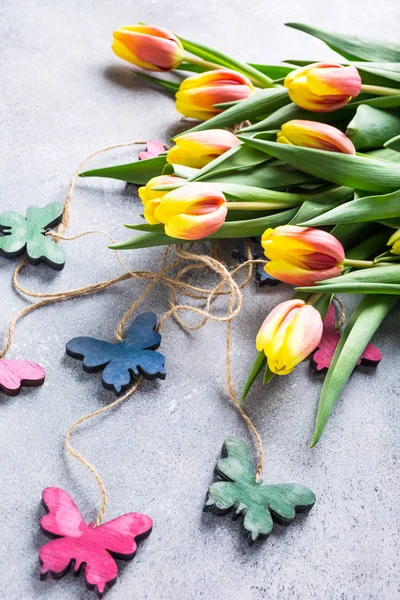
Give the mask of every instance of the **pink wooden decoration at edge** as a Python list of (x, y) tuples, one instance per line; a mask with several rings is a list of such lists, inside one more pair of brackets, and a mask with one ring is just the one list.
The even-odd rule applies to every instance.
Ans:
[[(325, 317), (323, 323), (323, 334), (318, 348), (311, 359), (318, 372), (328, 369), (335, 351), (340, 339), (340, 332), (335, 329), (335, 322), (336, 318), (334, 305), (331, 304)], [(361, 364), (369, 365), (373, 366), (378, 364), (382, 358), (380, 351), (373, 344), (368, 344), (360, 359), (357, 364), (357, 366)]]
[(150, 139), (147, 143), (146, 147), (146, 151), (141, 151), (139, 154), (139, 159), (142, 160), (156, 157), (161, 153), (165, 151), (165, 150), (164, 146), (160, 143), (156, 141)]
[(40, 573), (41, 579), (45, 579), (48, 573), (59, 579), (66, 573), (72, 563), (76, 575), (83, 565), (87, 588), (96, 590), (100, 598), (105, 590), (115, 582), (118, 572), (118, 567), (113, 557), (128, 560), (135, 555), (137, 546), (136, 541), (145, 537), (150, 534), (153, 523), (149, 517), (140, 513), (128, 513), (96, 527), (91, 523), (87, 525), (73, 500), (64, 490), (54, 487), (48, 487), (43, 490), (43, 503), (48, 513), (40, 519), (40, 524), (43, 532), (57, 538), (45, 544), (40, 550), (39, 554), (41, 565)]
[(28, 386), (33, 387), (43, 385), (45, 378), (45, 372), (39, 364), (30, 361), (24, 360), (0, 359), (0, 390), (6, 394), (12, 396), (14, 396), (18, 394), (22, 386)]

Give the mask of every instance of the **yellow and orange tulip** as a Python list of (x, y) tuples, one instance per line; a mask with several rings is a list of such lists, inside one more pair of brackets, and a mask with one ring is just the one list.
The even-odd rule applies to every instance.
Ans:
[(186, 78), (181, 84), (179, 90), (176, 95), (176, 108), (183, 116), (205, 121), (222, 111), (215, 107), (216, 104), (241, 100), (249, 97), (255, 92), (254, 87), (249, 79), (244, 75), (228, 69), (216, 69)]
[(396, 255), (400, 255), (400, 229), (399, 229), (391, 236), (387, 244), (387, 245), (392, 247), (390, 251), (391, 253)]
[(227, 212), (226, 199), (224, 195), (214, 183), (190, 183), (169, 192), (162, 197), (154, 212), (155, 219), (165, 225), (165, 233), (171, 237), (188, 240), (194, 240), (201, 239), (215, 232), (221, 227), (225, 220)]
[(189, 133), (182, 135), (174, 140), (176, 145), (169, 150), (167, 154), (167, 162), (195, 168), (201, 168), (232, 148), (240, 144), (240, 142), (236, 136), (227, 130), (219, 129), (211, 129), (209, 130)]
[(114, 31), (112, 49), (117, 56), (141, 68), (153, 71), (169, 71), (179, 66), (182, 61), (184, 52), (183, 47), (179, 39), (172, 33), (165, 29), (157, 27), (137, 24), (138, 25), (122, 27)]
[(342, 132), (338, 129), (330, 125), (306, 120), (291, 120), (283, 125), (277, 135), (277, 141), (280, 143), (306, 147), (329, 151), (355, 155), (356, 151), (354, 146), (350, 139)]
[(303, 300), (294, 299), (281, 303), (271, 311), (261, 326), (256, 339), (257, 350), (265, 353), (270, 370), (277, 375), (287, 375), (319, 345), (323, 331), (323, 325), (320, 313), (312, 306), (306, 304)]
[(347, 104), (351, 99), (359, 94), (361, 90), (361, 79), (357, 69), (353, 66), (342, 66), (338, 64), (320, 63), (314, 63), (295, 70), (289, 73), (285, 79), (284, 84), (288, 89), (291, 100), (300, 107), (306, 110), (314, 112), (329, 112), (337, 110)]
[(184, 182), (184, 179), (170, 175), (161, 175), (150, 179), (146, 186), (143, 186), (138, 189), (138, 193), (144, 207), (144, 218), (151, 224), (157, 224), (161, 222), (155, 217), (155, 209), (159, 206), (161, 199), (169, 192), (165, 191), (154, 190), (155, 187), (165, 185), (173, 185), (180, 182)]
[(278, 227), (274, 229), (267, 229), (264, 233), (261, 240), (265, 255), (270, 261), (264, 267), (267, 273), (281, 281), (296, 286), (308, 286), (322, 280), (339, 276), (343, 269), (343, 263), (345, 256), (343, 247), (339, 241), (331, 234), (322, 230), (311, 228), (287, 225)]

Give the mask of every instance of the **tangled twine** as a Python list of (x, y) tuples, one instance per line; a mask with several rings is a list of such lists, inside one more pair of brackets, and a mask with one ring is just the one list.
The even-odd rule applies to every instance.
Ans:
[[(124, 272), (111, 279), (74, 289), (55, 293), (41, 292), (34, 292), (23, 287), (19, 281), (20, 273), (27, 264), (26, 260), (20, 261), (13, 274), (12, 285), (22, 295), (40, 300), (23, 308), (9, 322), (5, 344), (0, 354), (0, 358), (4, 357), (12, 344), (17, 322), (26, 315), (43, 306), (73, 298), (94, 294), (125, 280), (132, 279), (145, 280), (149, 282), (140, 295), (124, 314), (117, 326), (115, 336), (118, 341), (124, 340), (124, 331), (129, 319), (155, 285), (160, 282), (170, 289), (169, 308), (159, 321), (158, 329), (161, 330), (171, 316), (183, 329), (192, 331), (202, 328), (209, 320), (227, 323), (226, 352), (226, 383), (231, 400), (255, 438), (259, 455), (256, 474), (256, 480), (260, 478), (263, 467), (263, 449), (260, 436), (250, 418), (243, 408), (233, 385), (231, 365), (232, 321), (241, 311), (243, 304), (242, 289), (251, 281), (254, 264), (265, 264), (266, 261), (252, 258), (250, 244), (246, 243), (246, 252), (247, 260), (230, 271), (223, 262), (219, 242), (211, 242), (211, 251), (209, 256), (192, 252), (191, 244), (187, 250), (181, 246), (175, 246), (172, 258), (168, 263), (171, 246), (165, 248), (159, 272), (145, 271), (131, 271), (123, 261), (118, 251), (113, 251)], [(135, 392), (141, 381), (141, 376), (126, 393), (110, 404), (78, 419), (69, 428), (65, 437), (65, 446), (68, 452), (85, 466), (93, 475), (100, 489), (102, 499), (96, 522), (96, 527), (102, 522), (107, 504), (107, 492), (99, 472), (71, 445), (70, 440), (73, 431), (82, 423), (96, 416), (111, 410), (123, 402)], [(71, 219), (71, 206), (75, 183), (84, 164), (95, 156), (113, 149), (134, 146), (146, 142), (129, 142), (112, 145), (89, 154), (78, 166), (69, 184), (62, 220), (57, 231), (46, 232), (56, 243), (60, 240), (71, 241), (87, 235), (104, 235), (113, 245), (114, 241), (105, 231), (91, 230), (69, 237), (64, 235)], [(216, 286), (210, 289), (195, 286), (181, 280), (190, 270), (208, 269), (218, 275), (220, 280)], [(211, 313), (212, 302), (219, 296), (228, 296), (227, 313), (221, 317)], [(181, 311), (189, 311), (202, 318), (198, 324), (185, 323), (180, 315)], [(203, 308), (176, 302), (178, 294), (203, 303)], [(239, 284), (233, 278), (243, 269), (247, 269), (246, 278)], [(189, 261), (189, 264), (182, 265), (182, 261)], [(177, 269), (175, 275), (170, 273)]]

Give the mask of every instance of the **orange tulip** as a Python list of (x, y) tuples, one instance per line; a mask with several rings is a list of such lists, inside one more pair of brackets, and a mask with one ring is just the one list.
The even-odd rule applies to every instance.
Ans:
[(261, 326), (256, 339), (257, 350), (265, 353), (270, 370), (277, 375), (285, 375), (289, 373), (317, 347), (322, 337), (323, 325), (320, 313), (312, 306), (306, 304), (303, 300), (294, 299), (281, 303), (271, 311)]
[(359, 94), (361, 90), (361, 79), (357, 69), (353, 66), (349, 66), (345, 67), (338, 64), (320, 63), (314, 63), (288, 73), (283, 84), (288, 88), (291, 100), (300, 107), (306, 110), (314, 112), (329, 112), (337, 110), (347, 104), (351, 99)]
[(264, 266), (267, 273), (279, 280), (295, 286), (308, 286), (322, 280), (339, 276), (343, 269), (343, 263), (345, 256), (343, 247), (339, 241), (331, 234), (322, 230), (311, 228), (287, 225), (278, 227), (274, 229), (267, 229), (262, 236), (262, 245), (266, 256), (271, 261)]
[(330, 125), (311, 121), (301, 120), (292, 120), (281, 126), (281, 130), (277, 135), (277, 141), (281, 143), (318, 149), (328, 151), (345, 153), (346, 154), (355, 154), (356, 152), (354, 145), (346, 135), (338, 129)]
[(237, 137), (229, 131), (221, 129), (210, 129), (210, 130), (188, 133), (180, 136), (175, 139), (176, 145), (169, 150), (167, 154), (167, 162), (195, 168), (201, 168), (216, 158), (240, 143)]
[(221, 109), (215, 108), (216, 104), (241, 100), (247, 98), (255, 92), (254, 88), (250, 80), (244, 75), (234, 71), (226, 69), (217, 69), (192, 76), (185, 79), (181, 84), (178, 92), (176, 95), (176, 109), (184, 116), (204, 121), (221, 112)]
[(225, 197), (216, 184), (200, 183), (191, 183), (175, 189), (164, 195), (154, 213), (156, 219), (160, 222), (165, 224), (165, 232), (168, 236), (188, 240), (194, 240), (201, 239), (217, 231), (225, 221), (227, 210)]
[(114, 38), (112, 48), (117, 56), (141, 68), (153, 71), (169, 71), (176, 68), (182, 62), (184, 49), (178, 38), (172, 33), (162, 28), (137, 24), (139, 25), (122, 27), (112, 33)]

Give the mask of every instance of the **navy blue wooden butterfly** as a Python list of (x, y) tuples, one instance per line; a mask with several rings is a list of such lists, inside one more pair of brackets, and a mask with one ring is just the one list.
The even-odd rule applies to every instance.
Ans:
[(94, 372), (104, 369), (102, 376), (103, 386), (107, 389), (112, 389), (118, 394), (128, 389), (133, 379), (137, 379), (141, 373), (146, 379), (153, 380), (157, 378), (165, 379), (166, 373), (164, 368), (165, 360), (163, 355), (155, 351), (161, 345), (161, 334), (155, 331), (157, 324), (157, 315), (151, 311), (140, 315), (135, 319), (128, 332), (126, 338), (123, 342), (111, 343), (88, 337), (75, 337), (66, 344), (66, 351), (69, 356), (79, 359), (83, 359), (83, 367), (86, 372)]

